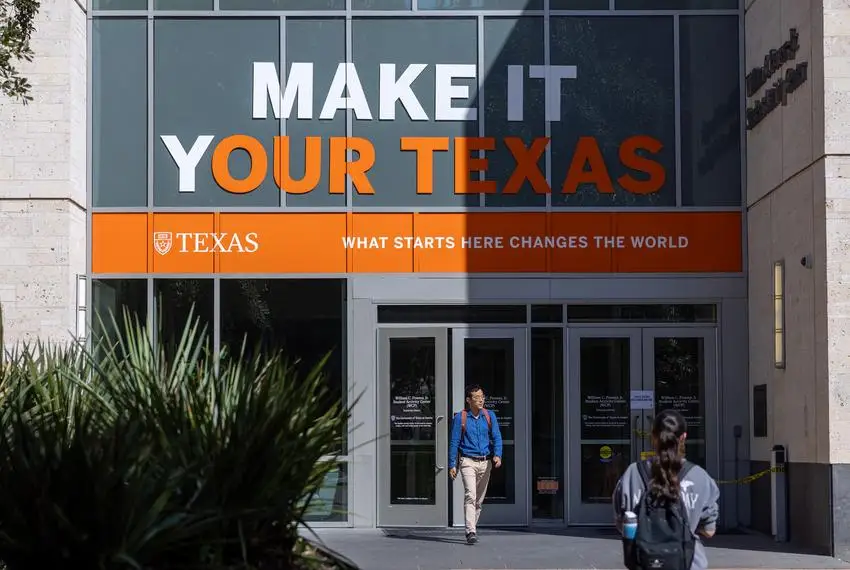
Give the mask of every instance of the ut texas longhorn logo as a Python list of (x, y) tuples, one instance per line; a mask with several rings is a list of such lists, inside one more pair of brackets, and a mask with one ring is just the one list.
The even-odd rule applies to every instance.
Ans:
[(165, 255), (171, 251), (173, 242), (171, 232), (155, 232), (153, 236), (154, 247), (157, 253), (161, 255)]

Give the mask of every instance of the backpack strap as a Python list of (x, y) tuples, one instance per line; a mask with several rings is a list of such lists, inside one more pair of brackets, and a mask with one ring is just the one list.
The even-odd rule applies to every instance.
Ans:
[(484, 408), (483, 407), (481, 411), (482, 411), (487, 423), (488, 427), (488, 431), (491, 437), (492, 437), (492, 420), (488, 410)]
[(467, 411), (465, 407), (464, 409), (462, 409), (460, 413), (461, 417), (461, 438), (462, 438), (464, 434), (466, 429), (467, 417)]

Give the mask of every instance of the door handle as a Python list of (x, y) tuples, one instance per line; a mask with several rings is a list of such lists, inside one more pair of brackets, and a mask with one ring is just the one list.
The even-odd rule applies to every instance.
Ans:
[(435, 417), (437, 422), (438, 423), (444, 420), (445, 418), (445, 416), (443, 415), (439, 415)]
[(444, 470), (444, 466), (435, 465), (435, 473), (438, 473)]

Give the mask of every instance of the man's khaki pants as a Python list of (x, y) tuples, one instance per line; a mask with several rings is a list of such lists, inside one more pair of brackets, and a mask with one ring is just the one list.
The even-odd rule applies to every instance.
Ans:
[(466, 533), (476, 532), (477, 524), (481, 511), (482, 504), (486, 494), (492, 468), (492, 463), (489, 459), (481, 460), (472, 459), (467, 457), (460, 457), (460, 472), (464, 488), (464, 512)]

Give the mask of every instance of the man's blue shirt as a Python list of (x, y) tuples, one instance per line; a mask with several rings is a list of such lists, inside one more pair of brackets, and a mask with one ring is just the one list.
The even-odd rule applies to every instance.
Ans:
[(461, 442), (461, 412), (456, 413), (453, 418), (448, 461), (449, 469), (457, 467), (458, 450), (462, 455), (477, 456), (486, 456), (492, 454), (501, 458), (503, 450), (503, 444), (498, 422), (496, 415), (493, 411), (488, 409), (492, 424), (492, 443), (488, 431), (487, 419), (481, 411), (476, 418), (468, 409), (467, 416), (466, 428)]

